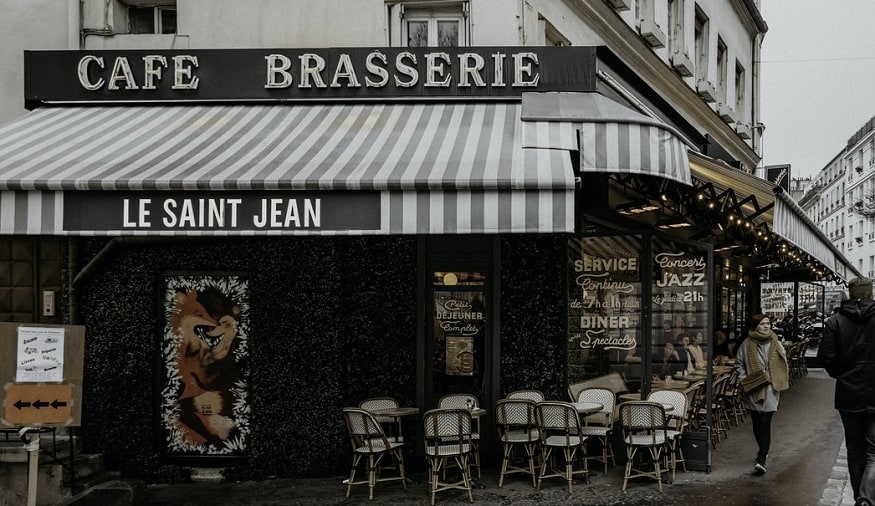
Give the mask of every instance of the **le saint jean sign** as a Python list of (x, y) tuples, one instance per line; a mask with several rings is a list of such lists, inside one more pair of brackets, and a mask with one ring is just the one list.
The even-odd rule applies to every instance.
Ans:
[(421, 48), (238, 49), (214, 50), (25, 51), (25, 99), (29, 108), (44, 103), (89, 102), (141, 102), (276, 101), (441, 98), (512, 98), (529, 91), (595, 91), (595, 47), (510, 47)]

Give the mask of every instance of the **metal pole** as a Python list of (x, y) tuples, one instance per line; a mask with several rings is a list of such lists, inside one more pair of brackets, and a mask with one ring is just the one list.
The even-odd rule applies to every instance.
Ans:
[(28, 467), (27, 506), (36, 506), (37, 502), (37, 491), (38, 473), (40, 440), (40, 435), (39, 431), (31, 427), (23, 427), (19, 432), (22, 440), (25, 444), (25, 448), (28, 454)]

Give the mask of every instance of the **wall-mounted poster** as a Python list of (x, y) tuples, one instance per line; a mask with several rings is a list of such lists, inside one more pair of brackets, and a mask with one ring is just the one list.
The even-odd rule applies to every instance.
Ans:
[(242, 456), (247, 448), (249, 432), (249, 411), (247, 378), (249, 318), (249, 290), (247, 280), (237, 275), (180, 275), (167, 275), (163, 300), (165, 321), (162, 349), (165, 373), (161, 405), (161, 422), (164, 430), (167, 453), (174, 455), (211, 455)]

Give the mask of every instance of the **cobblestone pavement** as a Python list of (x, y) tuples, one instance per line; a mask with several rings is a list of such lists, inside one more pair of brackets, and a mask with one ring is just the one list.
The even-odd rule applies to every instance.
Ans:
[[(608, 474), (595, 471), (589, 483), (576, 482), (570, 496), (562, 479), (545, 480), (541, 491), (535, 491), (525, 477), (518, 475), (505, 479), (504, 487), (497, 488), (497, 470), (485, 467), (480, 489), (474, 489), (474, 503), (480, 505), (544, 505), (551, 504), (598, 505), (701, 505), (710, 504), (755, 506), (812, 505), (843, 506), (854, 502), (849, 493), (839, 417), (832, 404), (834, 381), (821, 370), (813, 369), (785, 393), (773, 423), (772, 443), (766, 476), (751, 475), (756, 448), (749, 421), (731, 429), (728, 437), (712, 451), (712, 472), (691, 471), (678, 473), (676, 481), (659, 492), (656, 481), (641, 478), (631, 481), (626, 492), (622, 491), (623, 466), (610, 468)], [(288, 480), (282, 479), (234, 483), (197, 483), (171, 486), (157, 485), (146, 487), (146, 504), (159, 506), (268, 505), (289, 505), (316, 506), (369, 504), (366, 485), (353, 487), (350, 498), (345, 497), (344, 475), (318, 480)], [(407, 492), (397, 482), (381, 483), (376, 488), (373, 504), (404, 505), (429, 505), (429, 495), (424, 472), (412, 472)], [(446, 491), (438, 494), (436, 505), (468, 504), (467, 496), (461, 491)]]

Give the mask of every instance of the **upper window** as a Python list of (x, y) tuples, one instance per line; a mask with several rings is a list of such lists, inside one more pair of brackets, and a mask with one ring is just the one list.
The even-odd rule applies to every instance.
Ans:
[(735, 72), (735, 91), (736, 111), (739, 115), (743, 115), (746, 109), (745, 104), (745, 72), (744, 68), (739, 61), (736, 61)]
[(722, 39), (718, 37), (717, 46), (717, 53), (716, 57), (717, 69), (717, 86), (719, 99), (719, 103), (726, 104), (727, 86), (727, 49), (726, 45)]
[(128, 16), (130, 27), (130, 33), (135, 34), (175, 34), (177, 30), (177, 19), (175, 7), (135, 7), (133, 6), (128, 8)]
[(701, 10), (697, 7), (695, 13), (695, 30), (694, 34), (696, 59), (695, 64), (696, 80), (708, 80), (708, 23), (708, 19)]
[(467, 35), (465, 27), (465, 12), (463, 3), (455, 3), (429, 7), (405, 5), (402, 11), (402, 33), (404, 44), (409, 47), (455, 47), (467, 45)]
[(684, 4), (683, 0), (668, 0), (668, 43), (669, 55), (678, 54), (684, 54), (684, 37), (683, 33), (684, 23)]

